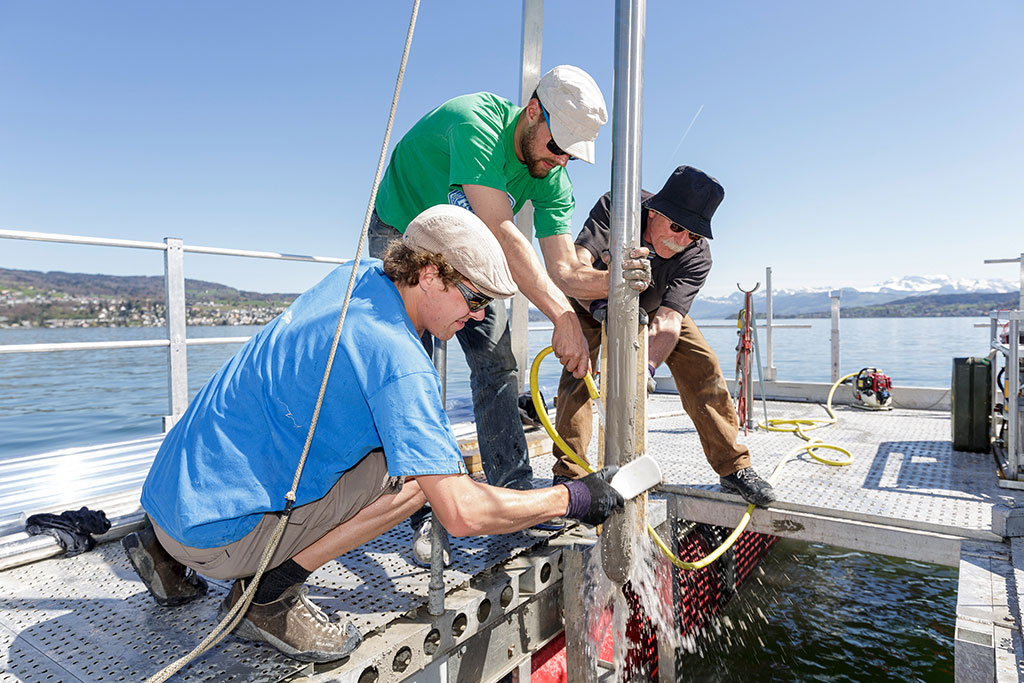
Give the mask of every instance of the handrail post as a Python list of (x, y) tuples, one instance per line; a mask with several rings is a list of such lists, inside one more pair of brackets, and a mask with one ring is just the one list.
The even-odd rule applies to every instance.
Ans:
[[(520, 77), (520, 98), (521, 106), (526, 106), (540, 79), (543, 30), (544, 0), (523, 0)], [(517, 368), (517, 390), (522, 391), (528, 370), (529, 310), (529, 300), (518, 290), (512, 300), (509, 320), (511, 345)], [(533, 204), (528, 201), (517, 214), (516, 225), (528, 242), (532, 243), (534, 235), (533, 216)]]
[(1019, 281), (1019, 303), (1018, 310), (1024, 310), (1024, 252), (1022, 252), (1017, 260), (1018, 260), (1020, 268)]
[[(772, 271), (772, 267), (766, 267), (766, 359), (764, 373), (764, 381), (775, 381), (777, 378), (777, 371), (774, 365), (773, 358), (773, 304)], [(756, 320), (752, 322), (756, 326)]]
[(184, 282), (184, 259), (183, 240), (176, 238), (165, 238), (165, 278), (167, 335), (170, 343), (168, 351), (169, 415), (164, 418), (164, 432), (168, 431), (184, 413), (188, 403), (188, 390), (185, 293)]
[(840, 365), (840, 290), (830, 291), (831, 305), (831, 380), (834, 384), (841, 376)]

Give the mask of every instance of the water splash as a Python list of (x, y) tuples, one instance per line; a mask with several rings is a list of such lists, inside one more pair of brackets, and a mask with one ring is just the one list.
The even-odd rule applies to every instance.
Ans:
[(631, 552), (627, 554), (632, 559), (626, 584), (620, 587), (609, 580), (603, 569), (600, 542), (587, 553), (580, 590), (587, 619), (586, 637), (583, 646), (587, 661), (596, 662), (599, 667), (614, 669), (618, 681), (629, 681), (642, 674), (656, 641), (675, 649), (681, 645), (679, 635), (675, 629), (672, 599), (672, 566), (657, 549), (644, 532), (630, 536)]

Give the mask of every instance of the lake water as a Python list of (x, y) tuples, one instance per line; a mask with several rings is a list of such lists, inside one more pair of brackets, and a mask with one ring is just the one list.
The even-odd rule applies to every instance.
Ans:
[[(166, 364), (166, 349), (129, 349), (125, 350), (21, 354), (0, 354), (0, 458), (37, 453), (65, 447), (111, 442), (160, 433), (162, 416), (168, 413)], [(987, 329), (973, 326), (986, 319), (976, 318), (844, 319), (841, 328), (841, 366), (845, 374), (869, 366), (881, 368), (892, 377), (894, 386), (949, 387), (952, 357), (987, 354)], [(774, 338), (774, 362), (780, 380), (827, 382), (830, 377), (830, 320), (780, 321), (810, 324), (810, 329), (778, 329)], [(15, 344), (160, 338), (164, 331), (157, 328), (90, 328), (86, 329), (0, 329), (0, 344)], [(190, 398), (235, 350), (236, 345), (191, 346), (188, 350)], [(464, 413), (469, 403), (469, 373), (456, 341), (449, 345), (448, 395), (450, 408)], [(726, 321), (704, 321), (704, 334), (718, 355), (727, 378), (734, 377), (736, 334), (734, 329), (711, 329), (710, 324), (723, 325)], [(190, 337), (247, 336), (259, 329), (255, 327), (197, 327), (187, 330)], [(561, 368), (552, 355), (542, 365), (541, 384), (548, 400), (552, 399)], [(530, 336), (530, 358), (550, 343), (550, 331), (533, 331)], [(663, 365), (658, 374), (668, 373)]]
[[(868, 681), (891, 680), (952, 681), (956, 570), (784, 540), (772, 550), (757, 579), (749, 582), (727, 609), (722, 632), (707, 634), (699, 654), (686, 657), (686, 680)], [(158, 433), (167, 405), (166, 349), (123, 350), (0, 355), (0, 458), (43, 452), (59, 448), (117, 441)], [(930, 319), (852, 319), (842, 321), (841, 366), (844, 374), (870, 365), (891, 374), (895, 386), (949, 387), (952, 357), (986, 355), (988, 328), (976, 328), (981, 318), (934, 318)], [(827, 382), (830, 376), (830, 320), (779, 321), (811, 324), (811, 329), (778, 329), (773, 340), (779, 380)], [(0, 344), (14, 344), (159, 338), (161, 329), (0, 329)], [(194, 394), (237, 346), (193, 346), (188, 349), (190, 397)], [(453, 412), (466, 413), (469, 393), (468, 371), (456, 342), (449, 345), (448, 405)], [(736, 330), (708, 328), (726, 321), (705, 321), (704, 333), (721, 360), (726, 377), (734, 377)], [(189, 337), (252, 335), (258, 327), (189, 328)], [(550, 401), (561, 368), (551, 356), (542, 365), (541, 383)], [(530, 358), (550, 343), (550, 331), (534, 331), (530, 338)]]

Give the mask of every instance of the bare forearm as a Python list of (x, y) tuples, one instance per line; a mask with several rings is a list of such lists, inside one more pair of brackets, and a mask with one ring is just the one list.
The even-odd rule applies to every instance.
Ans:
[(607, 298), (609, 290), (609, 270), (600, 271), (586, 265), (575, 268), (561, 268), (554, 273), (549, 263), (549, 275), (558, 288), (568, 296), (581, 300), (590, 300)]
[(568, 490), (563, 486), (525, 491), (493, 487), (470, 480), (473, 489), (464, 488), (456, 494), (444, 497), (444, 502), (430, 501), (446, 529), (455, 536), (468, 536), (509, 533), (521, 530), (566, 513), (569, 501)]
[(648, 329), (648, 362), (657, 367), (666, 360), (678, 342), (681, 328), (682, 316), (676, 311), (662, 307), (656, 313)]
[(547, 275), (531, 245), (511, 222), (505, 222), (496, 232), (500, 243), (508, 261), (513, 278), (522, 293), (548, 317), (552, 320), (567, 312), (571, 312), (571, 307), (566, 296)]

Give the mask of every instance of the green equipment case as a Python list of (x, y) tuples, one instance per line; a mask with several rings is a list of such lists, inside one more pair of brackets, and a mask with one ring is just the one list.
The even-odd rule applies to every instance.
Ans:
[(989, 452), (991, 448), (990, 441), (991, 389), (991, 364), (988, 358), (953, 358), (951, 392), (951, 421), (953, 450), (972, 452)]

